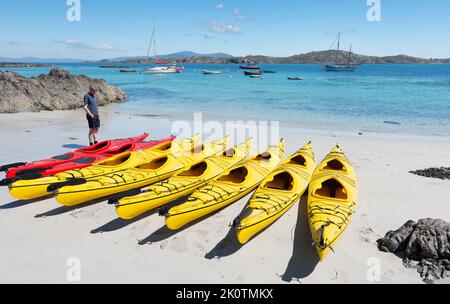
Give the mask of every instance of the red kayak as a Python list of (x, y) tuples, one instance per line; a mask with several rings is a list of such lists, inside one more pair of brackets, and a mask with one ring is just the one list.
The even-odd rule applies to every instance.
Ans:
[(108, 158), (125, 152), (149, 149), (163, 143), (172, 141), (177, 137), (171, 137), (166, 139), (139, 143), (126, 144), (114, 150), (93, 155), (86, 156), (75, 159), (69, 162), (53, 166), (50, 168), (43, 171), (33, 172), (26, 174), (20, 174), (16, 176), (20, 179), (34, 179), (46, 176), (54, 175), (66, 171), (80, 169), (88, 167), (103, 160)]
[(144, 134), (133, 138), (104, 141), (92, 146), (80, 149), (58, 156), (48, 159), (26, 164), (21, 163), (8, 165), (0, 167), (0, 171), (7, 171), (6, 178), (10, 179), (16, 177), (23, 177), (32, 175), (36, 178), (43, 176), (48, 176), (69, 170), (83, 168), (92, 165), (92, 164), (122, 152), (150, 148), (161, 143), (173, 140), (173, 138), (170, 138), (158, 141), (153, 141), (142, 143), (142, 141), (148, 137), (148, 134)]

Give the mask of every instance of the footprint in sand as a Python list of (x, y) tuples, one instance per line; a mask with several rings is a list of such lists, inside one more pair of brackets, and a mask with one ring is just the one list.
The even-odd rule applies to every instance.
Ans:
[(208, 231), (204, 230), (199, 230), (195, 231), (195, 232), (201, 236), (199, 237), (205, 238), (209, 233)]
[(389, 270), (385, 271), (383, 275), (388, 278), (394, 278), (396, 273), (395, 272), (394, 270)]
[(375, 242), (375, 240), (379, 237), (371, 227), (364, 227), (359, 230), (360, 234), (360, 241), (371, 244)]
[(188, 243), (185, 237), (183, 236), (181, 237), (177, 237), (173, 238), (170, 245), (170, 249), (178, 253), (182, 253), (187, 252), (189, 245), (188, 247)]

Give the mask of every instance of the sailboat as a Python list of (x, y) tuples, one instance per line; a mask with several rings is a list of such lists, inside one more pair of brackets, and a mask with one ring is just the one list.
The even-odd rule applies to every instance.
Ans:
[(344, 63), (339, 63), (340, 42), (340, 33), (338, 33), (337, 41), (337, 46), (335, 64), (329, 64), (325, 65), (325, 70), (328, 72), (353, 72), (357, 69), (357, 65), (352, 65), (352, 48), (350, 45), (350, 52), (349, 50), (348, 60), (346, 64)]
[[(145, 69), (144, 72), (146, 74), (171, 74), (180, 73), (181, 71), (182, 70), (175, 68), (177, 67), (173, 65), (171, 66), (159, 66)], [(158, 65), (159, 61), (157, 57), (156, 46), (156, 31), (155, 26), (154, 24), (152, 35), (151, 37), (147, 55), (147, 58), (150, 58), (150, 54), (153, 46), (154, 52), (154, 57)]]

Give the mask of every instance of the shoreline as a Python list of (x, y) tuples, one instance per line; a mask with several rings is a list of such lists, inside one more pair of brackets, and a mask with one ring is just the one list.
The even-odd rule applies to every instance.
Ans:
[[(336, 137), (339, 136), (354, 137), (358, 138), (363, 137), (368, 137), (376, 139), (396, 140), (407, 141), (450, 141), (450, 134), (441, 134), (433, 132), (427, 134), (426, 132), (420, 133), (405, 133), (400, 130), (396, 132), (388, 132), (384, 130), (352, 129), (339, 128), (339, 126), (334, 126), (326, 128), (326, 124), (320, 125), (310, 126), (295, 124), (291, 122), (280, 123), (280, 129), (292, 132), (300, 131), (303, 133), (310, 133), (314, 135), (320, 135)], [(155, 120), (165, 124), (171, 124), (178, 121), (182, 121), (187, 122), (192, 125), (194, 121), (193, 116), (189, 117), (181, 115), (138, 114), (121, 112), (114, 108), (117, 104), (111, 104), (100, 107), (100, 112), (105, 116), (116, 116), (119, 118), (132, 117)], [(48, 116), (58, 117), (59, 116), (71, 116), (71, 114), (76, 114), (83, 113), (81, 108), (77, 110), (62, 110), (31, 112), (9, 113), (0, 113), (0, 117), (11, 118), (13, 121), (17, 116), (19, 119), (23, 116), (42, 116), (41, 118)], [(241, 122), (256, 121), (236, 118), (228, 120), (216, 120), (212, 117), (212, 121), (216, 121), (224, 125), (228, 122)], [(203, 123), (207, 123), (211, 119), (206, 119), (203, 115)]]
[[(329, 135), (358, 136), (368, 136), (376, 138), (383, 137), (387, 139), (389, 138), (394, 140), (399, 139), (403, 140), (407, 139), (412, 140), (437, 140), (450, 141), (450, 134), (441, 134), (434, 132), (412, 133), (406, 133), (401, 130), (389, 132), (382, 130), (357, 129), (339, 128), (343, 126), (338, 126), (324, 127), (328, 124), (310, 126), (299, 124), (295, 124), (292, 122), (287, 122), (285, 123), (280, 123), (280, 128), (282, 129), (294, 131), (299, 130), (316, 134)], [(107, 112), (113, 112), (118, 115), (142, 117), (149, 117), (157, 120), (174, 122), (180, 120), (184, 120), (192, 123), (194, 117), (190, 114), (191, 117), (180, 115), (160, 115), (127, 113), (118, 111), (110, 108), (117, 106), (113, 104), (102, 107)], [(230, 118), (230, 120), (222, 119), (216, 120), (224, 125), (228, 121), (244, 121), (244, 123), (250, 121), (257, 121), (255, 120), (248, 120), (237, 118)], [(203, 115), (204, 122), (210, 120), (214, 120), (218, 117), (211, 117)]]
[[(79, 257), (82, 263), (82, 283), (288, 283), (378, 283), (367, 279), (367, 259), (376, 258), (381, 262), (381, 283), (422, 283), (416, 270), (404, 268), (401, 259), (392, 254), (379, 252), (374, 242), (389, 230), (396, 229), (406, 221), (429, 217), (440, 218), (448, 213), (447, 199), (450, 195), (449, 182), (421, 177), (407, 173), (411, 170), (446, 165), (450, 156), (450, 141), (372, 136), (343, 133), (333, 134), (281, 127), (280, 134), (287, 141), (286, 156), (312, 139), (317, 161), (321, 160), (336, 142), (340, 143), (356, 170), (359, 182), (359, 200), (357, 210), (346, 233), (336, 246), (335, 251), (324, 263), (318, 263), (315, 251), (312, 247), (303, 203), (297, 204), (272, 226), (243, 247), (235, 247), (228, 224), (241, 212), (249, 198), (245, 198), (212, 216), (176, 233), (170, 233), (163, 228), (164, 220), (156, 214), (150, 214), (130, 222), (118, 220), (112, 207), (103, 202), (72, 208), (61, 207), (51, 198), (31, 202), (15, 201), (4, 187), (0, 189), (0, 229), (9, 233), (0, 235), (0, 242), (7, 245), (0, 253), (0, 282), (23, 283), (38, 281), (48, 283), (66, 283), (67, 258)], [(87, 143), (87, 124), (82, 111), (59, 111), (53, 112), (6, 114), (0, 118), (0, 140), (5, 143), (0, 164), (24, 160), (29, 161), (71, 151), (63, 146)], [(102, 108), (101, 138), (130, 136), (145, 131), (151, 131), (151, 138), (162, 138), (170, 135), (171, 119), (166, 119), (115, 114)]]

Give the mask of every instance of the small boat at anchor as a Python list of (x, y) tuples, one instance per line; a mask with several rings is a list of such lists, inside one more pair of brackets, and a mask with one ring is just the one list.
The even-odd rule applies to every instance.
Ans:
[(288, 80), (295, 81), (301, 81), (305, 79), (302, 77), (297, 77), (299, 76), (295, 77), (288, 77)]
[(204, 70), (202, 71), (204, 75), (218, 75), (222, 74), (222, 71), (214, 70)]
[(183, 66), (177, 66), (176, 64), (172, 64), (168, 66), (170, 67), (168, 68), (172, 68), (179, 72), (181, 72), (185, 70), (185, 67)]
[(180, 73), (180, 71), (178, 71), (174, 68), (168, 67), (156, 67), (152, 68), (148, 68), (144, 70), (144, 74), (173, 74)]
[(244, 72), (245, 76), (260, 76), (258, 77), (262, 76), (262, 72), (258, 71), (259, 72), (254, 72), (246, 71)]
[(121, 69), (120, 72), (123, 73), (134, 73), (138, 70), (134, 69)]
[[(172, 64), (168, 66), (158, 66), (151, 68), (146, 68), (143, 73), (146, 74), (173, 74), (180, 73), (183, 69), (184, 71), (184, 67), (177, 67), (176, 65)], [(150, 54), (152, 52), (152, 48), (153, 48), (155, 63), (158, 64), (163, 64), (163, 61), (160, 60), (157, 55), (156, 44), (156, 31), (155, 20), (154, 18), (154, 23), (153, 30), (147, 54), (147, 58), (151, 59)]]
[(259, 70), (262, 68), (256, 65), (247, 64), (249, 65), (241, 66), (240, 67), (241, 69), (246, 70)]
[(341, 35), (339, 32), (337, 38), (337, 47), (335, 60), (334, 64), (329, 64), (325, 65), (325, 71), (328, 72), (354, 72), (359, 67), (356, 65), (352, 64), (352, 46), (350, 46), (350, 49), (348, 54), (347, 63), (342, 63), (340, 60), (340, 39)]

